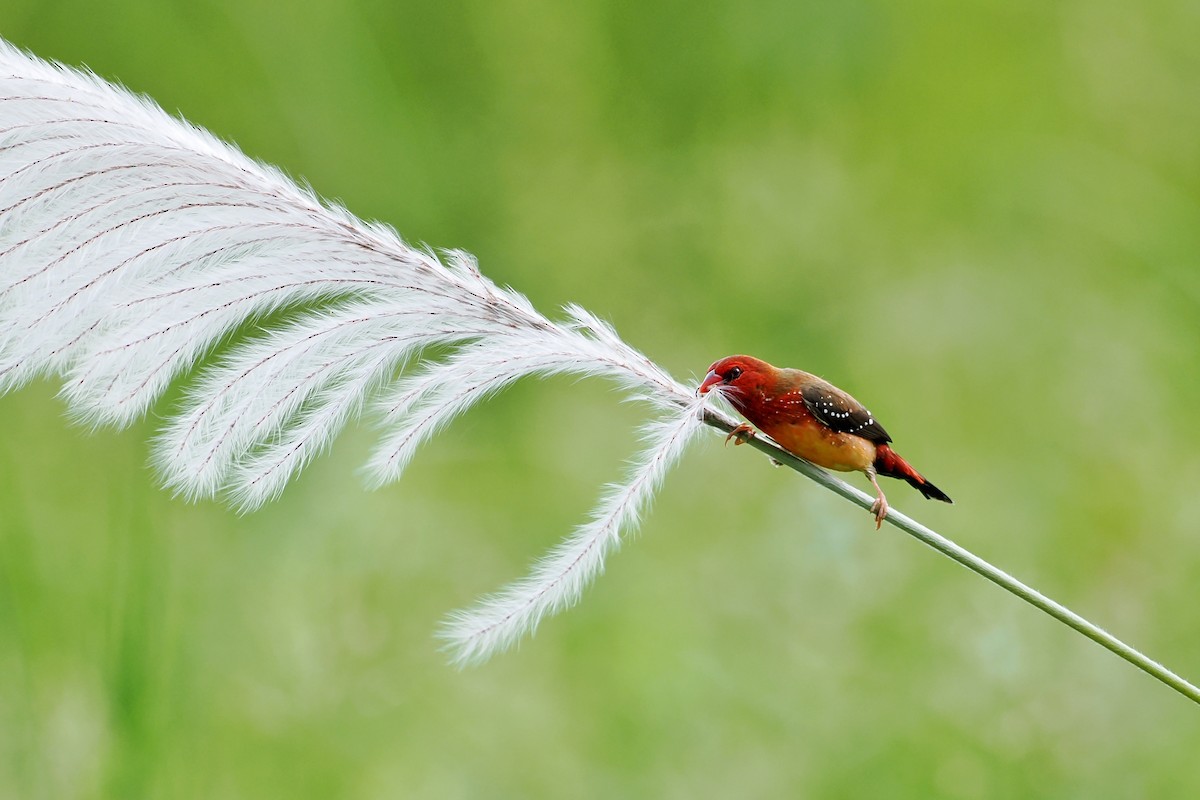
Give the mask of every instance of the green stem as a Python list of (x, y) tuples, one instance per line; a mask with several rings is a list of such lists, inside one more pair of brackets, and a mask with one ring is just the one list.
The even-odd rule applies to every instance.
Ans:
[[(885, 521), (1041, 610), (1109, 650), (1194, 702), (1200, 704), (1200, 689), (1164, 666), (1079, 615), (923, 525), (893, 509), (889, 511)], [(869, 509), (874, 498), (854, 488), (820, 468), (789, 453), (765, 437), (757, 435), (747, 440), (748, 444), (776, 461), (793, 469), (865, 509)], [(705, 408), (704, 423), (728, 433), (738, 424), (717, 411)]]

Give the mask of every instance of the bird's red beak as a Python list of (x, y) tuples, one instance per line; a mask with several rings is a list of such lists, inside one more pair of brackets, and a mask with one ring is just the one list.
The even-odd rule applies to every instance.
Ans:
[(723, 378), (714, 371), (710, 371), (700, 385), (697, 392), (698, 395), (705, 395), (711, 388), (711, 387), (722, 382)]

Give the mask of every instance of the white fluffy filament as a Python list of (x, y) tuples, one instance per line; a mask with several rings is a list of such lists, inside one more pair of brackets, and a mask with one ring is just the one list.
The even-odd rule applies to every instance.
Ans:
[(485, 660), (491, 653), (508, 648), (526, 634), (534, 631), (542, 617), (572, 605), (592, 579), (602, 571), (606, 555), (619, 545), (622, 530), (635, 527), (643, 510), (653, 497), (665, 475), (701, 427), (700, 408), (704, 400), (699, 400), (685, 413), (653, 421), (642, 430), (647, 446), (622, 484), (611, 484), (589, 520), (535, 564), (527, 577), (506, 587), (495, 595), (481, 599), (475, 607), (452, 615), (443, 628), (442, 635), (458, 663), (464, 665)]
[[(592, 517), (523, 580), (450, 623), (447, 632), (460, 662), (482, 660), (533, 628), (544, 615), (573, 603), (624, 530), (631, 527), (699, 423), (691, 393), (586, 311), (571, 305), (562, 324), (540, 315), (521, 295), (489, 282), (466, 253), (435, 254), (406, 245), (389, 227), (363, 222), (201, 130), (165, 114), (155, 104), (88, 74), (36, 59), (0, 41), (0, 392), (11, 390), (40, 375), (60, 375), (71, 412), (90, 424), (126, 425), (144, 414), (176, 379), (186, 381), (183, 405), (170, 417), (155, 444), (154, 459), (167, 486), (192, 499), (223, 495), (245, 510), (268, 501), (368, 403), (379, 406), (386, 430), (368, 468), (377, 485), (398, 478), (420, 444), (469, 406), (526, 374), (603, 375), (654, 406), (659, 419), (647, 429), (646, 445), (626, 483), (611, 488)], [(421, 357), (432, 346), (451, 349), (441, 361)]]

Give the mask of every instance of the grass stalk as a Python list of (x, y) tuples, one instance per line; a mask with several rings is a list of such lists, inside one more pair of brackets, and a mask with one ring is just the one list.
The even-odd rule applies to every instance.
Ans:
[[(1200, 689), (1177, 674), (1083, 617), (927, 527), (892, 508), (885, 521), (1082, 634), (1194, 702), (1200, 704)], [(816, 466), (785, 451), (765, 436), (758, 434), (745, 442), (775, 461), (798, 472), (864, 509), (869, 509), (875, 499)], [(718, 411), (706, 407), (702, 415), (705, 423), (727, 433), (731, 432), (738, 423)]]

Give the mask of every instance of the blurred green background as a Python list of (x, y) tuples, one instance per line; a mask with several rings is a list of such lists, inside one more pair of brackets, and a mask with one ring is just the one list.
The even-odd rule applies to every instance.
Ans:
[[(489, 276), (526, 292), (543, 311), (573, 300), (611, 320), (626, 339), (682, 378), (695, 378), (717, 357), (740, 351), (823, 374), (867, 401), (908, 457), (957, 500), (955, 507), (926, 503), (900, 483), (888, 483), (892, 502), (1192, 678), (1200, 680), (1200, 423), (1200, 8), (1195, 3), (1115, 0), (948, 3), (438, 2), (206, 0), (170, 3), (6, 1), (1, 34), (26, 49), (115, 78), (413, 240), (474, 251)], [(579, 520), (632, 452), (641, 415), (600, 382), (525, 382), (472, 412), (426, 448), (402, 482), (369, 494), (358, 477), (373, 432), (366, 423), (350, 431), (274, 505), (243, 518), (214, 503), (189, 505), (158, 489), (146, 462), (156, 418), (120, 434), (70, 426), (50, 380), (0, 399), (0, 797), (25, 798), (1199, 797), (1200, 709), (1108, 653), (892, 529), (876, 533), (865, 514), (799, 477), (708, 436), (671, 475), (637, 541), (622, 550), (579, 607), (550, 621), (517, 651), (462, 673), (447, 667), (432, 635), (442, 615), (513, 579)]]

